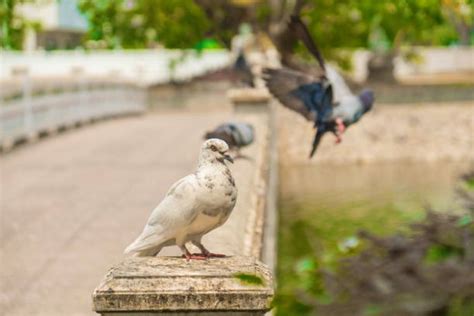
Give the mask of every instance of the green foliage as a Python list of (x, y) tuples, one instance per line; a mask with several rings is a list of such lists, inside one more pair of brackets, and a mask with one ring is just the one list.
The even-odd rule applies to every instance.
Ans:
[(383, 315), (382, 312), (383, 312), (383, 308), (377, 305), (370, 305), (366, 307), (363, 312), (363, 316), (374, 316)]
[(428, 249), (426, 254), (425, 257), (425, 261), (429, 264), (437, 263), (448, 259), (454, 257), (458, 257), (463, 255), (463, 250), (462, 248), (454, 247), (448, 245), (438, 244), (434, 244)]
[[(382, 234), (386, 234), (397, 231), (402, 223), (406, 223), (409, 219), (406, 214), (391, 204), (382, 205), (365, 200), (341, 204), (337, 207), (323, 207), (306, 202), (299, 202), (282, 200), (280, 218), (282, 225), (279, 231), (278, 274), (278, 285), (277, 296), (275, 300), (277, 315), (309, 315), (313, 309), (311, 305), (315, 302), (323, 305), (333, 303), (333, 297), (329, 295), (324, 286), (324, 279), (327, 272), (337, 272), (340, 268), (340, 261), (363, 250), (366, 244), (355, 235), (359, 229), (365, 229)], [(311, 295), (312, 300), (308, 302), (307, 295)], [(419, 214), (422, 209), (413, 211)]]
[[(420, 0), (406, 0), (394, 1), (390, 0), (370, 1), (348, 0), (311, 0), (309, 5), (303, 10), (302, 15), (308, 23), (310, 31), (317, 41), (326, 56), (338, 59), (334, 49), (341, 47), (347, 48), (368, 47), (375, 50), (384, 51), (399, 47), (404, 44), (413, 45), (445, 45), (460, 42), (460, 36), (457, 32), (456, 25), (449, 19), (448, 12), (450, 10), (449, 3), (462, 1)], [(472, 8), (473, 0), (467, 0), (468, 5)], [(474, 9), (468, 13), (472, 20)]]
[[(170, 48), (187, 48), (192, 47), (210, 33), (227, 45), (237, 30), (239, 24), (244, 22), (251, 23), (256, 29), (269, 32), (270, 21), (279, 7), (260, 0), (247, 8), (233, 7), (230, 3), (199, 0), (158, 0), (81, 0), (78, 5), (88, 18), (90, 26), (88, 40), (97, 41), (103, 46), (110, 47), (139, 48), (153, 45), (158, 42)], [(420, 1), (410, 0), (393, 1), (389, 0), (373, 1), (343, 0), (311, 0), (306, 2), (302, 14), (309, 24), (310, 30), (326, 54), (335, 55), (331, 49), (341, 47), (346, 48), (367, 47), (388, 49), (401, 44), (446, 45), (459, 40), (455, 24), (449, 16), (459, 16), (468, 22), (473, 12), (466, 13), (454, 5), (464, 3), (471, 9), (473, 0), (424, 0)], [(336, 58), (343, 60), (347, 59), (336, 54)], [(299, 46), (298, 51), (303, 51)]]
[[(238, 7), (230, 1), (195, 0), (78, 0), (78, 7), (86, 15), (89, 25), (86, 42), (90, 47), (105, 48), (139, 48), (152, 47), (159, 44), (169, 48), (191, 48), (209, 36), (228, 46), (241, 23), (250, 23), (255, 30), (269, 33), (275, 20), (284, 18), (291, 9), (291, 3), (283, 0), (271, 1), (256, 1), (246, 7)], [(389, 49), (404, 44), (447, 45), (472, 41), (474, 37), (473, 24), (474, 4), (473, 0), (406, 0), (394, 1), (390, 0), (370, 1), (348, 0), (307, 0), (301, 15), (307, 20), (311, 32), (316, 38), (325, 55), (332, 57), (339, 61), (346, 61), (348, 56), (341, 56), (335, 52), (334, 48), (370, 47), (376, 49)], [(1, 0), (0, 15), (1, 22), (0, 37), (2, 47), (20, 49), (25, 28), (29, 22), (16, 15), (14, 9), (17, 4), (23, 2), (34, 2), (34, 0)], [(302, 52), (301, 46), (296, 51)]]
[(16, 14), (14, 9), (18, 4), (22, 2), (17, 0), (1, 0), (0, 11), (0, 19), (1, 23), (0, 27), (0, 47), (6, 49), (21, 49), (26, 23), (23, 19)]
[(465, 226), (473, 224), (473, 216), (470, 214), (464, 214), (464, 215), (460, 217), (458, 222), (458, 226)]
[[(403, 315), (405, 306), (418, 306), (421, 315), (426, 315), (433, 307), (426, 303), (432, 301), (438, 302), (437, 308), (443, 309), (445, 314), (451, 316), (472, 315), (474, 308), (474, 278), (472, 274), (474, 249), (474, 228), (473, 215), (474, 195), (466, 184), (458, 192), (460, 198), (465, 201), (466, 212), (459, 214), (424, 212), (421, 207), (407, 207), (413, 212), (406, 212), (391, 204), (383, 205), (370, 200), (360, 200), (330, 208), (320, 199), (318, 204), (312, 204), (305, 200), (282, 200), (280, 217), (282, 225), (279, 232), (278, 289), (275, 301), (277, 315)], [(465, 183), (474, 178), (474, 171), (461, 177)], [(457, 284), (454, 288), (444, 284)]]
[(210, 23), (200, 8), (191, 0), (126, 0), (81, 0), (78, 7), (87, 17), (89, 24), (88, 40), (90, 44), (97, 42), (102, 46), (109, 48), (140, 48), (153, 46), (159, 43), (169, 48), (190, 48), (197, 44), (205, 35)]
[(474, 177), (473, 177), (466, 179), (465, 184), (466, 182), (466, 184), (470, 189), (474, 189)]

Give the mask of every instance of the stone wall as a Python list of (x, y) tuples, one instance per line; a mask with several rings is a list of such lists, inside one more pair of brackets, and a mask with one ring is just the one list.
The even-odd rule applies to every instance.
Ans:
[(385, 104), (376, 104), (373, 110), (367, 114), (356, 124), (346, 131), (340, 144), (335, 144), (335, 139), (333, 135), (328, 133), (323, 139), (314, 157), (310, 160), (308, 157), (315, 131), (312, 125), (298, 114), (279, 105), (277, 112), (280, 136), (279, 142), (281, 157), (280, 161), (283, 166), (329, 163), (337, 164), (357, 163), (361, 164), (399, 161), (428, 163), (437, 161), (450, 162), (466, 162), (473, 161), (474, 140), (473, 135), (473, 119), (474, 107), (472, 102), (454, 102), (452, 103), (391, 105)]

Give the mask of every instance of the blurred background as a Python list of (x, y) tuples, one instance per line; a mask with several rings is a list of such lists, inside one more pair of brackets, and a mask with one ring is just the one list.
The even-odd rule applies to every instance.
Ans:
[[(311, 315), (332, 306), (331, 315), (349, 315), (357, 307), (367, 315), (391, 315), (369, 300), (361, 300), (365, 306), (337, 304), (323, 271), (336, 271), (335, 261), (347, 256), (362, 243), (356, 232), (362, 228), (384, 236), (408, 229), (410, 223), (424, 219), (426, 206), (443, 213), (462, 214), (463, 205), (455, 191), (460, 185), (459, 176), (472, 168), (474, 157), (474, 2), (470, 0), (401, 0), (397, 1), (315, 0), (2, 0), (0, 7), (0, 106), (1, 174), (0, 309), (7, 315), (91, 315), (90, 294), (110, 264), (120, 260), (123, 248), (131, 241), (154, 205), (174, 180), (192, 170), (203, 132), (234, 116), (226, 94), (229, 88), (263, 84), (237, 67), (239, 56), (244, 56), (251, 71), (258, 76), (261, 65), (318, 68), (308, 52), (290, 33), (286, 24), (292, 11), (301, 15), (328, 62), (338, 67), (355, 92), (365, 86), (375, 90), (376, 108), (348, 131), (343, 143), (335, 146), (330, 136), (322, 142), (315, 160), (307, 158), (313, 134), (312, 124), (280, 105), (276, 110), (280, 176), (278, 261), (276, 315)], [(443, 313), (431, 314), (415, 311), (412, 315), (465, 315), (474, 303), (449, 294), (440, 304)]]

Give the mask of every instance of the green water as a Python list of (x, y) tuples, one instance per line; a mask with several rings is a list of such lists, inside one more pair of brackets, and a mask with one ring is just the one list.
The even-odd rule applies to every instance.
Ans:
[(437, 210), (446, 211), (456, 211), (460, 207), (456, 201), (454, 189), (458, 181), (458, 175), (467, 169), (467, 164), (392, 164), (335, 166), (324, 165), (283, 168), (280, 172), (280, 214), (278, 260), (278, 288), (276, 302), (276, 315), (308, 315), (308, 309), (300, 302), (304, 300), (304, 292), (323, 293), (322, 285), (304, 276), (306, 265), (323, 264), (309, 260), (320, 257), (326, 267), (332, 262), (331, 253), (337, 252), (345, 240), (349, 240), (361, 228), (380, 234), (387, 234), (404, 230), (409, 222), (423, 218), (424, 208), (428, 205)]

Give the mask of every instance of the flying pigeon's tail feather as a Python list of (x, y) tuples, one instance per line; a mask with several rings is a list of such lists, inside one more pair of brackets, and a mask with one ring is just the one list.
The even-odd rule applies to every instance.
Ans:
[(317, 60), (320, 66), (324, 71), (326, 70), (325, 66), (325, 62), (323, 57), (319, 49), (314, 40), (311, 36), (306, 26), (299, 16), (295, 15), (291, 15), (290, 20), (289, 26), (290, 28), (304, 44), (306, 47)]
[(314, 155), (319, 145), (323, 135), (324, 135), (325, 131), (318, 129), (315, 135), (312, 145), (312, 147), (309, 158), (312, 158)]

